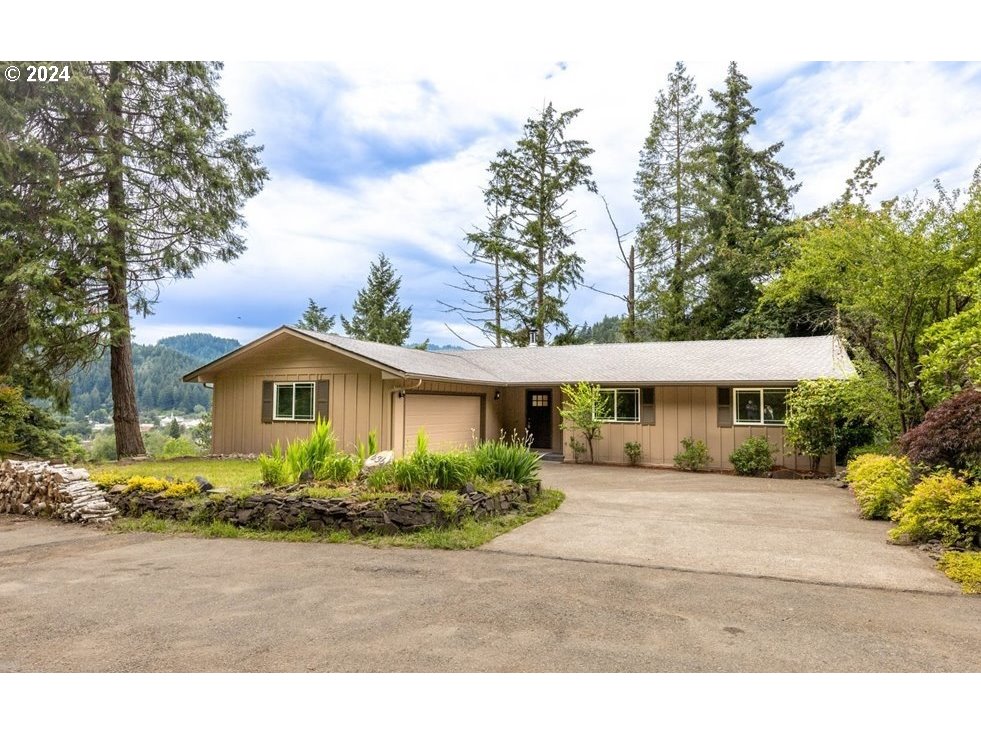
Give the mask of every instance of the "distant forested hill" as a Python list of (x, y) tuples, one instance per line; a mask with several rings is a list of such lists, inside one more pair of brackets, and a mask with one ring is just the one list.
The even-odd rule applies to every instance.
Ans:
[[(133, 359), (138, 405), (142, 416), (154, 411), (161, 413), (192, 413), (197, 407), (211, 408), (211, 391), (201, 385), (183, 383), (181, 379), (184, 374), (240, 346), (236, 340), (221, 338), (206, 334), (189, 334), (162, 339), (153, 346), (133, 344)], [(71, 414), (80, 417), (96, 413), (95, 419), (102, 420), (111, 415), (112, 407), (109, 371), (109, 353), (97, 362), (78, 372), (72, 381)]]
[(204, 333), (191, 333), (188, 334), (163, 338), (157, 342), (157, 346), (166, 347), (198, 360), (199, 366), (212, 361), (238, 348), (240, 344), (237, 340), (217, 337)]

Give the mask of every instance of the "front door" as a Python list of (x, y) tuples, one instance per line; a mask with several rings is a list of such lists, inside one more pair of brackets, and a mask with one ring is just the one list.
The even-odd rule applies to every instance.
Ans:
[(528, 390), (526, 398), (526, 428), (531, 437), (531, 447), (541, 449), (550, 449), (552, 444), (552, 390)]

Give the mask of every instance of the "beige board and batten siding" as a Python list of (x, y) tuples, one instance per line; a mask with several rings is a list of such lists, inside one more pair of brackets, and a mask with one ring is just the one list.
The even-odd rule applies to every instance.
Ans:
[(357, 440), (364, 441), (371, 430), (377, 430), (383, 446), (387, 444), (390, 432), (385, 419), (385, 396), (380, 370), (340, 354), (332, 354), (321, 347), (284, 335), (244, 353), (214, 375), (213, 452), (218, 453), (266, 453), (278, 439), (284, 446), (289, 441), (308, 437), (313, 427), (312, 421), (284, 421), (262, 422), (262, 389), (264, 381), (281, 382), (328, 381), (329, 399), (328, 414), (341, 448), (351, 451)]
[[(687, 436), (706, 442), (712, 461), (709, 467), (713, 469), (733, 469), (729, 457), (733, 450), (751, 436), (765, 436), (774, 450), (774, 464), (798, 470), (810, 470), (810, 460), (806, 457), (795, 454), (790, 447), (784, 445), (784, 426), (745, 425), (718, 426), (717, 386), (686, 385), (670, 386), (655, 386), (655, 423), (651, 425), (635, 423), (605, 423), (602, 428), (602, 438), (594, 441), (595, 462), (628, 464), (623, 446), (628, 442), (638, 442), (641, 446), (642, 453), (639, 465), (672, 466), (675, 455), (681, 451), (681, 440)], [(564, 459), (569, 463), (575, 460), (568, 442), (568, 431), (563, 442)], [(830, 455), (822, 459), (820, 469), (824, 472), (834, 471)]]

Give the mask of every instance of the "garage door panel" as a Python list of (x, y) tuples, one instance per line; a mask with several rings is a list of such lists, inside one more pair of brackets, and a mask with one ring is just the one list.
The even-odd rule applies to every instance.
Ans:
[(480, 436), (481, 396), (457, 396), (414, 394), (408, 394), (405, 399), (405, 451), (411, 451), (415, 444), (416, 436), (419, 430), (424, 430), (429, 440), (429, 448), (434, 451), (442, 451), (470, 446), (474, 436)]

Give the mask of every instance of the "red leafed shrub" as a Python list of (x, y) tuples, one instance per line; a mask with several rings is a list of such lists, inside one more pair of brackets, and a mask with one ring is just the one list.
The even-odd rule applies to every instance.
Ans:
[(905, 433), (900, 439), (900, 446), (912, 462), (935, 467), (942, 466), (957, 470), (969, 470), (978, 466), (981, 461), (981, 391), (969, 387), (927, 412), (922, 423)]

